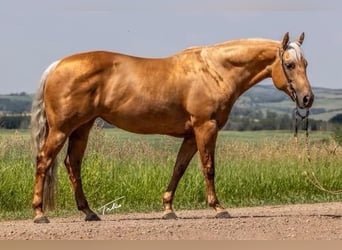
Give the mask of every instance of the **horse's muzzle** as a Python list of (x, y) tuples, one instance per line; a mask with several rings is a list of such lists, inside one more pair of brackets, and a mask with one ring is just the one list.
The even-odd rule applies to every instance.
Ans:
[(310, 108), (312, 106), (314, 99), (314, 95), (312, 94), (308, 94), (310, 95), (306, 95), (304, 96), (302, 101), (304, 108)]
[(311, 91), (310, 93), (302, 95), (295, 95), (296, 98), (295, 99), (296, 103), (299, 108), (311, 108), (312, 105), (314, 100), (314, 95)]

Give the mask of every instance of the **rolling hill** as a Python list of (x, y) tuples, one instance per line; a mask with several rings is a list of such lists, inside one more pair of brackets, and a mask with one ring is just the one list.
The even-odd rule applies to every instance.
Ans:
[[(270, 111), (274, 112), (278, 114), (290, 114), (295, 106), (288, 96), (274, 87), (270, 85), (257, 85), (246, 92), (240, 97), (235, 105), (234, 109), (254, 109), (257, 113), (257, 111), (265, 113), (266, 111)], [(342, 89), (312, 88), (315, 95), (315, 100), (313, 106), (310, 110), (311, 114), (310, 118), (317, 120), (327, 121), (336, 115), (342, 112)]]

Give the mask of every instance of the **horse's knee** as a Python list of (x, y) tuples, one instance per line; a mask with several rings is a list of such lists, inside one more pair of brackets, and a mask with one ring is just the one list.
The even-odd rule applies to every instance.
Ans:
[(202, 169), (204, 175), (206, 179), (211, 180), (213, 180), (215, 177), (215, 167), (211, 164), (207, 164), (203, 166)]

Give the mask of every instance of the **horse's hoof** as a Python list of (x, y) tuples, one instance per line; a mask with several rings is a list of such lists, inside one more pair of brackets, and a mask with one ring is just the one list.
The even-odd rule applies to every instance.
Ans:
[(98, 216), (94, 213), (90, 214), (88, 214), (85, 219), (85, 221), (101, 221), (100, 217)]
[(178, 218), (176, 214), (172, 211), (170, 212), (168, 212), (164, 213), (162, 219), (170, 220), (171, 219), (177, 219)]
[(224, 210), (216, 213), (215, 218), (221, 218), (219, 219), (224, 218), (231, 218), (231, 215), (226, 211)]
[(50, 223), (49, 219), (45, 216), (38, 216), (40, 217), (35, 217), (33, 222), (35, 223), (42, 224)]

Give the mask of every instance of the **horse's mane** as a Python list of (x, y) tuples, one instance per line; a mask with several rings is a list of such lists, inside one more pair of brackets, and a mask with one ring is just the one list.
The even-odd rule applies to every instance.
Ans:
[(175, 54), (193, 53), (201, 50), (205, 48), (221, 48), (226, 47), (241, 46), (248, 45), (255, 46), (260, 45), (264, 46), (268, 44), (271, 45), (280, 45), (280, 42), (275, 40), (260, 38), (246, 38), (248, 39), (243, 39), (231, 40), (218, 43), (210, 45), (198, 46), (193, 46), (186, 48), (182, 50)]

